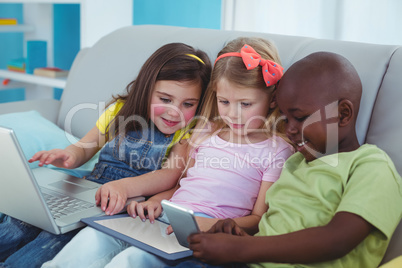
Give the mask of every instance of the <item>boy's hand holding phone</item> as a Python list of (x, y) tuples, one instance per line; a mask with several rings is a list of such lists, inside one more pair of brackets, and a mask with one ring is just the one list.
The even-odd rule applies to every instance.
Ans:
[[(235, 241), (240, 236), (251, 236), (246, 232), (232, 219), (224, 219), (217, 222), (205, 233), (201, 233), (193, 234), (188, 237), (189, 247), (193, 252), (193, 256), (205, 262), (213, 264), (218, 264), (232, 262), (234, 261), (234, 257), (236, 250), (239, 250), (238, 245), (242, 244)], [(233, 247), (233, 249), (229, 248)]]
[(218, 264), (236, 262), (236, 258), (244, 251), (242, 240), (238, 240), (243, 238), (225, 233), (197, 233), (189, 236), (188, 240), (189, 244), (189, 248), (193, 251), (193, 256), (199, 259), (204, 262), (212, 264)]
[(248, 236), (248, 234), (232, 219), (223, 219), (225, 220), (220, 220), (213, 225), (208, 232), (209, 233), (224, 233), (241, 236)]

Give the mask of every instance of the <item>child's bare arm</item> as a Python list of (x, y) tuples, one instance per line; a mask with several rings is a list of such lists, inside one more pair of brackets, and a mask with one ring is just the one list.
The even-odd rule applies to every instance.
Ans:
[[(272, 186), (273, 182), (262, 181), (260, 188), (259, 193), (252, 211), (250, 215), (233, 219), (236, 223), (248, 233), (251, 234), (258, 232), (258, 224), (260, 220), (262, 215), (267, 211), (268, 207), (265, 203), (265, 199), (266, 191)], [(196, 219), (201, 231), (206, 231), (210, 229), (213, 225), (217, 223), (220, 219), (214, 218), (196, 217)]]
[(214, 263), (241, 262), (245, 263), (258, 262), (310, 263), (315, 262), (327, 261), (342, 257), (353, 249), (367, 237), (374, 227), (369, 223), (358, 215), (346, 212), (338, 212), (329, 223), (325, 226), (310, 228), (287, 234), (275, 236), (267, 236), (263, 237), (230, 235), (225, 233), (203, 233), (190, 236), (190, 248), (194, 251), (193, 255), (198, 258), (207, 262)]
[(39, 161), (39, 166), (51, 164), (58, 167), (72, 169), (78, 167), (82, 165), (92, 158), (100, 149), (105, 143), (105, 136), (101, 134), (97, 127), (95, 126), (80, 140), (76, 143), (69, 146), (64, 149), (55, 149), (48, 151), (42, 151), (35, 153), (29, 161), (32, 162)]
[(135, 177), (125, 178), (107, 183), (101, 186), (96, 193), (95, 198), (96, 202), (107, 215), (112, 215), (118, 213), (123, 209), (128, 198), (138, 196), (150, 196), (163, 191), (173, 188), (177, 183), (178, 178), (180, 177), (186, 165), (188, 151), (187, 142), (183, 141), (174, 145), (166, 162), (162, 169), (151, 172)]
[(258, 225), (260, 220), (262, 216), (268, 209), (268, 207), (265, 202), (266, 194), (267, 190), (273, 185), (273, 182), (262, 181), (258, 195), (255, 204), (252, 211), (250, 215), (245, 217), (235, 218), (234, 221), (244, 230), (249, 234), (254, 234), (258, 232)]

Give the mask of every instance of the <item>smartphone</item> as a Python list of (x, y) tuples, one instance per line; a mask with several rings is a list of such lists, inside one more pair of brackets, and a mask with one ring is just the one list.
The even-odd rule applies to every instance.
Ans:
[(200, 231), (194, 215), (193, 211), (182, 207), (167, 200), (162, 200), (161, 204), (164, 212), (166, 215), (172, 227), (178, 241), (180, 245), (188, 248), (189, 246), (187, 239), (188, 236), (194, 233), (198, 233)]

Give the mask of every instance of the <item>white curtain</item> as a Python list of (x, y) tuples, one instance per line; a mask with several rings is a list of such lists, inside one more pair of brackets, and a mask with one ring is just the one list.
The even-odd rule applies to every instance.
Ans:
[(402, 45), (402, 0), (397, 0), (222, 0), (222, 29), (261, 32), (314, 37), (319, 38), (396, 45)]

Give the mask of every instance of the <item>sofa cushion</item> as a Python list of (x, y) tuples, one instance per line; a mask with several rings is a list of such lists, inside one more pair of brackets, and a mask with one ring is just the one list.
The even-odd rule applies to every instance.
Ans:
[[(36, 152), (43, 150), (50, 150), (56, 148), (60, 148), (62, 149), (77, 141), (78, 139), (61, 129), (56, 125), (42, 116), (36, 111), (28, 111), (26, 112), (12, 113), (0, 115), (0, 126), (1, 126), (13, 129), (19, 142), (26, 159), (30, 159)], [(97, 161), (97, 155), (84, 165), (77, 169), (71, 170), (60, 169), (51, 165), (48, 166), (53, 169), (58, 169), (70, 174), (81, 177), (87, 174), (92, 170), (94, 165)], [(38, 168), (38, 162), (28, 163), (31, 168)]]

